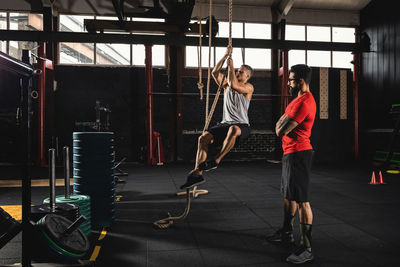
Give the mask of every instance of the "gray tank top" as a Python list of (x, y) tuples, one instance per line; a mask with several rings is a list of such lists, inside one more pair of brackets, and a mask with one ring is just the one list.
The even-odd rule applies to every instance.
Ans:
[(245, 124), (249, 124), (248, 114), (248, 110), (250, 102), (244, 95), (234, 90), (229, 87), (227, 87), (225, 91), (223, 102), (223, 114), (221, 123), (236, 124), (236, 123)]

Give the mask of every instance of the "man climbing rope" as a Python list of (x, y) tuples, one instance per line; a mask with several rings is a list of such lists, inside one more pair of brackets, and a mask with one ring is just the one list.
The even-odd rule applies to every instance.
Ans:
[[(228, 45), (225, 55), (220, 60), (213, 69), (212, 75), (217, 84), (221, 86), (224, 90), (223, 112), (222, 121), (209, 129), (204, 131), (198, 140), (198, 146), (194, 170), (190, 171), (185, 184), (181, 186), (181, 190), (187, 188), (201, 184), (205, 182), (202, 172), (217, 168), (223, 158), (237, 143), (246, 139), (250, 133), (250, 126), (248, 116), (248, 110), (254, 89), (253, 85), (248, 82), (253, 73), (253, 69), (247, 65), (243, 65), (237, 70), (236, 75), (231, 56), (232, 52), (232, 46)], [(217, 145), (223, 145), (220, 151), (214, 159), (207, 160), (208, 146), (211, 144)], [(227, 61), (227, 79), (225, 79), (225, 75), (221, 70), (226, 59)]]

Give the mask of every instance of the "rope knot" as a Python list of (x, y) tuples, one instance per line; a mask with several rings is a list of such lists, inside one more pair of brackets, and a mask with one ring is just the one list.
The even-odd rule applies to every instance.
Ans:
[(204, 86), (202, 82), (198, 82), (197, 85), (199, 90), (201, 90), (205, 87)]

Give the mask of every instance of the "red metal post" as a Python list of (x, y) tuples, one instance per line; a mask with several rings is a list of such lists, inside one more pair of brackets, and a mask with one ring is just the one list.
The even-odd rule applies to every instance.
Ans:
[(282, 69), (283, 73), (282, 74), (282, 89), (281, 91), (283, 96), (282, 98), (281, 113), (283, 114), (285, 110), (289, 103), (289, 99), (288, 84), (288, 77), (289, 73), (288, 62), (288, 52), (287, 50), (283, 50), (282, 53), (282, 65), (283, 63)]
[(154, 149), (153, 136), (153, 84), (152, 61), (152, 45), (145, 45), (145, 64), (146, 86), (146, 101), (147, 129), (147, 163), (152, 166), (156, 160), (155, 159), (153, 153)]
[(360, 57), (359, 53), (354, 53), (353, 60), (354, 64), (353, 77), (353, 102), (354, 124), (354, 159), (358, 159), (359, 155), (359, 111), (358, 107), (359, 89), (359, 77)]
[(42, 168), (46, 165), (45, 154), (45, 146), (44, 142), (45, 134), (45, 127), (46, 93), (46, 61), (40, 58), (46, 58), (46, 53), (45, 42), (40, 42), (40, 45), (38, 49), (38, 53), (39, 57), (38, 62), (38, 67), (41, 72), (40, 76), (38, 78), (38, 155), (39, 164)]

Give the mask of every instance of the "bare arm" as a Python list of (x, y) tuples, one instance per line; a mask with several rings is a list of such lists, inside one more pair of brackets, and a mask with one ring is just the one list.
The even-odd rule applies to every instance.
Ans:
[(218, 62), (215, 66), (212, 71), (212, 75), (215, 81), (218, 85), (220, 85), (223, 79), (223, 74), (221, 71), (223, 64), (227, 58), (227, 57), (231, 55), (232, 51), (232, 47), (230, 46), (228, 46), (225, 54)]
[(298, 122), (297, 122), (285, 114), (283, 115), (282, 115), (278, 122), (277, 121), (275, 131), (277, 136), (281, 137), (290, 133), (298, 124)]
[(250, 95), (250, 99), (254, 89), (254, 87), (249, 83), (242, 83), (238, 81), (236, 76), (232, 58), (231, 58), (229, 59), (228, 60), (228, 85), (234, 90), (242, 94), (246, 95)]

